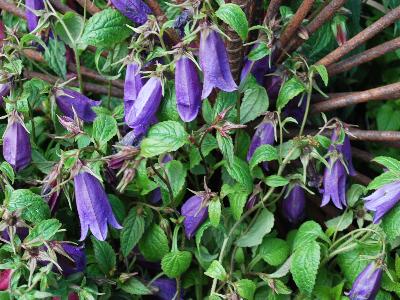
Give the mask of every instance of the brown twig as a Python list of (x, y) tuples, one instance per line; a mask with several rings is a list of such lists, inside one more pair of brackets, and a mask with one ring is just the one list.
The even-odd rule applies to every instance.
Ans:
[(84, 8), (86, 6), (87, 11), (92, 15), (93, 15), (101, 11), (91, 0), (75, 0)]
[(26, 18), (24, 10), (23, 10), (11, 3), (5, 0), (0, 0), (0, 9), (1, 9), (8, 12), (21, 18)]
[(359, 54), (354, 55), (344, 60), (333, 64), (327, 67), (328, 71), (331, 76), (347, 71), (359, 65), (366, 63), (375, 59), (389, 52), (394, 51), (400, 48), (400, 37), (399, 37), (367, 50)]
[(356, 172), (354, 176), (352, 176), (352, 178), (353, 180), (363, 185), (367, 186), (372, 180), (372, 179), (365, 175), (357, 171)]
[(400, 19), (400, 6), (390, 11), (385, 15), (352, 38), (317, 62), (316, 64), (320, 64), (328, 66), (337, 61), (342, 57), (351, 51), (367, 41), (396, 21)]
[(60, 0), (50, 0), (50, 3), (59, 11), (65, 14), (67, 12), (76, 12), (68, 6), (60, 2)]
[(304, 0), (300, 6), (297, 11), (288, 24), (285, 29), (282, 33), (280, 37), (281, 47), (284, 48), (298, 29), (302, 22), (308, 14), (312, 7), (314, 3), (314, 0)]
[(277, 14), (282, 1), (283, 0), (271, 0), (267, 9), (267, 11), (264, 18), (264, 24), (268, 25), (269, 21), (271, 21)]
[[(57, 82), (59, 78), (54, 76), (48, 75), (42, 73), (25, 70), (24, 73), (24, 77), (29, 78), (27, 79), (38, 78), (53, 84)], [(84, 87), (86, 92), (91, 92), (95, 94), (103, 94), (107, 95), (108, 91), (108, 87), (106, 85), (102, 85), (91, 83), (85, 83)], [(123, 96), (123, 92), (122, 90), (117, 88), (113, 88), (111, 91), (111, 96), (122, 98)], [(68, 84), (75, 87), (79, 87), (79, 83), (75, 81), (73, 81)]]
[(400, 97), (400, 82), (391, 84), (368, 90), (357, 92), (353, 92), (343, 95), (332, 98), (328, 100), (313, 104), (311, 107), (311, 112), (314, 113), (320, 112), (324, 112), (347, 106), (370, 101), (383, 100), (394, 99)]

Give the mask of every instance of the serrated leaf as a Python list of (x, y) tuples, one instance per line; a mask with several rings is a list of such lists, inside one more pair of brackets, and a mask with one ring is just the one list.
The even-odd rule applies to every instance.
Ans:
[(354, 184), (353, 183), (346, 193), (346, 197), (349, 207), (353, 207), (358, 201), (365, 192), (366, 191), (366, 187), (358, 184)]
[(382, 222), (382, 227), (385, 233), (387, 238), (389, 241), (393, 241), (398, 237), (400, 236), (400, 205), (397, 204), (394, 208), (392, 208), (387, 215), (383, 217)]
[(146, 138), (142, 141), (141, 146), (141, 154), (147, 158), (159, 155), (164, 153), (176, 151), (181, 147), (188, 142), (188, 135), (185, 130), (181, 124), (175, 121), (165, 121), (157, 124), (151, 127)]
[(256, 118), (260, 116), (268, 110), (269, 103), (269, 99), (265, 88), (255, 83), (248, 86), (244, 93), (240, 108), (240, 123), (245, 124), (256, 119)]
[(255, 291), (257, 287), (255, 282), (251, 280), (247, 279), (241, 279), (234, 284), (239, 295), (241, 297), (244, 299), (248, 299), (249, 300), (253, 299)]
[(14, 183), (15, 176), (14, 169), (12, 167), (8, 162), (5, 161), (0, 164), (0, 171), (12, 182), (10, 183)]
[(106, 275), (112, 275), (110, 274), (114, 271), (116, 264), (116, 256), (115, 252), (111, 246), (111, 245), (104, 241), (100, 241), (96, 239), (96, 238), (92, 236), (91, 240), (93, 245), (94, 253), (98, 268)]
[(248, 30), (248, 23), (247, 18), (245, 14), (242, 10), (239, 5), (231, 3), (222, 4), (216, 12), (216, 16), (223, 21), (228, 24), (231, 28), (235, 30), (237, 34), (241, 37), (244, 42), (247, 38)]
[(227, 276), (227, 274), (224, 268), (219, 261), (215, 260), (213, 260), (208, 268), (204, 274), (214, 279), (218, 279), (218, 280), (222, 281), (226, 280)]
[(307, 221), (302, 224), (299, 228), (296, 234), (293, 244), (293, 249), (296, 249), (303, 246), (303, 244), (306, 244), (319, 238), (326, 239), (326, 237), (320, 225), (314, 221)]
[(258, 216), (256, 220), (247, 233), (242, 236), (235, 242), (238, 247), (252, 247), (261, 244), (264, 237), (267, 234), (272, 230), (274, 223), (274, 216), (271, 212), (264, 208)]
[(271, 145), (262, 145), (256, 149), (250, 161), (249, 160), (249, 165), (251, 170), (260, 163), (266, 161), (278, 160), (278, 154), (276, 149)]
[(335, 231), (342, 231), (346, 229), (352, 224), (353, 218), (353, 211), (348, 211), (343, 214), (327, 221), (325, 223), (328, 228), (332, 228)]
[(228, 162), (230, 164), (232, 164), (234, 159), (234, 148), (232, 138), (229, 136), (226, 137), (222, 136), (218, 131), (216, 134), (216, 137), (219, 149), (220, 149), (224, 157)]
[[(24, 243), (29, 243), (30, 248), (31, 247), (36, 247), (42, 245), (44, 241), (50, 241), (53, 237), (58, 231), (61, 227), (61, 223), (56, 219), (47, 219), (49, 220), (44, 220), (39, 223), (31, 230), (29, 234), (24, 241)], [(34, 243), (31, 242), (34, 241)]]
[(247, 58), (252, 61), (256, 61), (261, 59), (268, 55), (270, 55), (272, 49), (268, 48), (267, 44), (263, 42), (259, 42), (257, 46), (249, 52)]
[(141, 253), (142, 253), (146, 260), (153, 262), (161, 260), (169, 251), (168, 239), (166, 235), (159, 225), (154, 224), (146, 230), (142, 238), (139, 243), (139, 249)]
[(244, 161), (235, 156), (232, 164), (230, 165), (226, 165), (226, 168), (230, 176), (238, 182), (246, 191), (250, 193), (252, 191), (253, 187), (253, 182), (252, 178), (248, 164)]
[(92, 136), (96, 141), (99, 145), (104, 145), (116, 135), (118, 131), (117, 123), (113, 116), (103, 114), (99, 114), (95, 119), (93, 125), (93, 129)]
[(397, 174), (393, 172), (388, 171), (374, 178), (369, 184), (367, 188), (368, 190), (372, 190), (377, 189), (383, 186), (384, 185), (388, 184), (400, 179), (399, 174)]
[(230, 209), (231, 207), (232, 214), (235, 220), (239, 220), (243, 212), (243, 210), (248, 198), (248, 194), (244, 191), (237, 188), (235, 192), (231, 193), (229, 193), (228, 198), (229, 196)]
[(124, 221), (120, 236), (121, 248), (122, 254), (127, 257), (139, 241), (143, 235), (145, 228), (145, 223), (144, 219), (142, 215), (138, 215), (135, 209), (132, 209), (128, 216)]
[(221, 203), (219, 199), (220, 198), (217, 198), (210, 201), (208, 207), (208, 213), (210, 221), (211, 224), (215, 227), (217, 227), (219, 225), (221, 216)]
[(303, 243), (301, 247), (297, 248), (292, 255), (292, 259), (290, 271), (296, 284), (300, 291), (308, 295), (311, 295), (315, 284), (317, 274), (320, 261), (320, 245), (315, 241), (311, 241), (308, 243)]
[(77, 14), (73, 12), (66, 12), (61, 18), (61, 19), (67, 29), (68, 29), (69, 35), (65, 30), (64, 26), (59, 22), (56, 23), (55, 28), (57, 34), (61, 39), (65, 43), (73, 49), (79, 41), (84, 27), (84, 22), (82, 17)]
[(67, 67), (66, 64), (67, 64), (66, 59), (66, 50), (65, 46), (63, 42), (56, 39), (49, 39), (48, 44), (48, 46), (45, 51), (44, 56), (44, 57), (47, 62), (49, 67), (59, 76), (64, 79), (66, 78)]
[(161, 262), (161, 267), (164, 273), (170, 278), (176, 278), (178, 277), (186, 271), (189, 267), (191, 263), (192, 258), (192, 254), (188, 251), (174, 251), (169, 253), (164, 256)]
[(291, 78), (291, 79), (285, 82), (280, 89), (277, 101), (277, 107), (280, 111), (281, 110), (286, 106), (289, 101), (301, 93), (305, 91), (305, 88), (302, 82), (296, 78)]
[(259, 247), (259, 254), (265, 262), (272, 266), (280, 266), (285, 262), (289, 255), (290, 249), (288, 243), (284, 240), (276, 238), (265, 238), (262, 243)]
[(9, 202), (7, 206), (10, 211), (22, 210), (22, 218), (25, 220), (36, 224), (42, 221), (50, 218), (50, 212), (48, 204), (42, 199), (42, 197), (26, 189), (19, 189), (12, 192)]
[(265, 182), (268, 186), (273, 187), (279, 187), (287, 185), (289, 182), (290, 181), (281, 176), (277, 175), (272, 175), (267, 177), (266, 176)]
[(389, 171), (399, 173), (400, 175), (400, 161), (396, 159), (389, 157), (383, 156), (380, 156), (376, 157), (372, 160), (382, 165), (388, 169)]
[(145, 286), (142, 282), (135, 278), (130, 278), (129, 280), (125, 282), (120, 286), (122, 290), (132, 295), (151, 295), (152, 293), (149, 289), (149, 288)]

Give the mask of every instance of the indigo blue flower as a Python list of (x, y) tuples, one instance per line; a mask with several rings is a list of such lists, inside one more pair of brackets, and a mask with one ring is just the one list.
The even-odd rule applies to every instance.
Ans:
[(304, 217), (305, 211), (305, 194), (303, 189), (300, 185), (296, 184), (290, 190), (288, 195), (283, 199), (282, 204), (282, 210), (283, 214), (290, 223), (297, 223)]
[(142, 79), (140, 75), (140, 66), (136, 63), (131, 63), (127, 65), (125, 81), (124, 86), (124, 108), (125, 120), (134, 102), (137, 98), (140, 91), (143, 86)]
[[(163, 277), (157, 279), (152, 282), (152, 286), (156, 287), (157, 289), (155, 293), (153, 294), (158, 298), (156, 299), (165, 300), (169, 300), (174, 299), (175, 296), (177, 291), (176, 280)], [(181, 293), (181, 300), (183, 299), (182, 294), (183, 290)]]
[(148, 14), (151, 14), (152, 12), (146, 3), (141, 0), (111, 0), (112, 3), (121, 13), (132, 21), (136, 23), (141, 25), (145, 23), (146, 22), (148, 18)]
[(10, 82), (6, 82), (4, 83), (0, 83), (0, 104), (4, 103), (3, 102), (3, 97), (8, 95), (10, 91), (11, 87), (11, 83)]
[(374, 300), (380, 288), (380, 284), (382, 276), (382, 268), (376, 262), (372, 262), (358, 275), (352, 286), (352, 288), (348, 294), (349, 300)]
[(250, 161), (254, 153), (258, 147), (268, 144), (271, 145), (274, 143), (275, 139), (275, 125), (272, 119), (271, 119), (267, 117), (263, 120), (261, 124), (258, 125), (254, 134), (251, 141), (247, 155), (247, 161)]
[(181, 209), (181, 213), (185, 218), (183, 223), (184, 225), (185, 233), (188, 239), (191, 239), (196, 232), (199, 226), (204, 222), (208, 215), (208, 210), (206, 206), (205, 207), (203, 202), (204, 198), (198, 195), (194, 195), (187, 200), (183, 205)]
[(26, 9), (25, 14), (26, 16), (28, 28), (29, 32), (31, 32), (37, 27), (38, 23), (38, 16), (35, 15), (32, 10), (43, 10), (44, 8), (44, 1), (42, 0), (27, 0), (25, 1)]

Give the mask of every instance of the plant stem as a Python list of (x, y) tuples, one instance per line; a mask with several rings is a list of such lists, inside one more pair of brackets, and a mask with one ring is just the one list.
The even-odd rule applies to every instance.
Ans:
[(82, 76), (80, 64), (80, 58), (77, 50), (74, 46), (73, 50), (75, 58), (76, 66), (76, 70), (78, 78), (80, 92), (83, 93), (84, 91)]
[[(306, 123), (309, 112), (311, 99), (312, 91), (312, 80), (313, 79), (311, 79), (307, 93), (306, 106), (305, 111), (302, 122), (301, 127), (299, 132), (299, 136), (301, 136), (303, 133)], [(312, 76), (310, 77), (312, 78)]]
[(159, 172), (152, 164), (151, 167), (154, 172), (164, 183), (167, 187), (169, 194), (170, 199), (171, 197), (171, 201), (173, 201), (174, 198), (172, 188), (170, 183), (169, 180), (168, 180), (162, 176), (160, 172)]

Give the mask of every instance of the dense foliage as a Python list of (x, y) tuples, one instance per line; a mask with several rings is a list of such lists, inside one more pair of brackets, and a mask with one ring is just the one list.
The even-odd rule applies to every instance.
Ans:
[(396, 0), (371, 1), (351, 0), (234, 1), (78, 0), (0, 0), (0, 77), (2, 156), (0, 160), (0, 299), (283, 299), (381, 299), (399, 299), (400, 292), (400, 154), (398, 150), (400, 139), (400, 53), (400, 2)]

